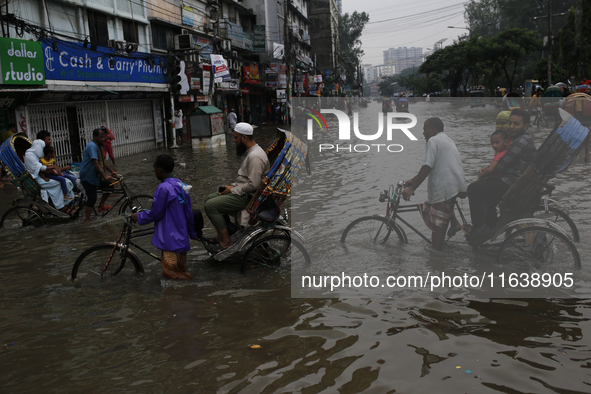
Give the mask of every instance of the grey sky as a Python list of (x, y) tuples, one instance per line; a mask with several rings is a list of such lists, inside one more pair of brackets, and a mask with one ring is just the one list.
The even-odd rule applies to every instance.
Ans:
[[(458, 36), (468, 33), (466, 29), (451, 29), (446, 26), (466, 27), (464, 20), (464, 5), (468, 1), (455, 0), (343, 0), (343, 13), (349, 13), (366, 11), (370, 17), (370, 23), (366, 25), (362, 39), (363, 44), (362, 49), (366, 52), (361, 64), (369, 64), (376, 65), (383, 64), (383, 51), (389, 48), (408, 47), (422, 47), (424, 52), (429, 48), (433, 48), (434, 42), (447, 38), (443, 46), (451, 45)], [(384, 22), (376, 23), (384, 20), (389, 20)]]

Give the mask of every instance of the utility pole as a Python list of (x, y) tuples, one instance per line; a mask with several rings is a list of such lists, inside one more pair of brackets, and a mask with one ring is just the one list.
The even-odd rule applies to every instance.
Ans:
[(551, 78), (552, 56), (552, 0), (548, 0), (548, 30), (549, 28), (548, 37), (548, 86), (552, 85), (551, 84)]
[(544, 18), (548, 18), (548, 34), (547, 38), (548, 48), (548, 87), (552, 84), (551, 80), (552, 58), (552, 17), (557, 16), (567, 15), (567, 13), (552, 14), (552, 0), (548, 0), (548, 15), (544, 16), (534, 17), (533, 19), (535, 20)]
[(287, 108), (290, 102), (290, 55), (291, 51), (290, 44), (290, 39), (288, 17), (288, 7), (291, 0), (284, 0), (284, 59), (286, 66), (286, 92), (287, 90), (286, 98), (286, 114), (287, 112)]

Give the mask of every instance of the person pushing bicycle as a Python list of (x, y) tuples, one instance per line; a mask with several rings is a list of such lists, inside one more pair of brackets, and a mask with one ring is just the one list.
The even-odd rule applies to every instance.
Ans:
[(432, 244), (435, 249), (440, 250), (443, 246), (448, 225), (451, 219), (452, 225), (448, 233), (451, 236), (457, 233), (461, 227), (453, 212), (456, 197), (467, 190), (461, 158), (454, 142), (444, 132), (444, 125), (440, 118), (434, 117), (425, 120), (423, 128), (423, 134), (426, 140), (426, 155), (424, 163), (415, 177), (406, 181), (402, 194), (404, 200), (409, 201), (414, 192), (428, 176), (428, 198), (426, 202), (418, 206), (425, 223), (432, 231)]

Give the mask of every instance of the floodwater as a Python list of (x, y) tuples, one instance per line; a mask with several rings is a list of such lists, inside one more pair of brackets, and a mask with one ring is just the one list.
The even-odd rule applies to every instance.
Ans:
[[(75, 258), (88, 246), (117, 239), (123, 219), (110, 215), (87, 224), (76, 222), (12, 232), (0, 231), (0, 328), (0, 392), (288, 393), (295, 392), (384, 393), (590, 393), (591, 306), (588, 299), (496, 299), (409, 291), (369, 297), (292, 298), (289, 266), (273, 270), (253, 269), (243, 276), (236, 265), (211, 262), (197, 242), (189, 255), (189, 270), (196, 280), (182, 283), (161, 280), (159, 263), (138, 251), (147, 272), (141, 277), (119, 276), (81, 286), (68, 280)], [(431, 116), (442, 117), (463, 158), (468, 182), (474, 181), (479, 167), (488, 164), (493, 154), (487, 139), (497, 112), (490, 108), (471, 109), (465, 104), (411, 102), (411, 111), (420, 120), (413, 132), (420, 140), (414, 143), (402, 140), (406, 156), (385, 156), (383, 165), (356, 172), (358, 167), (338, 164), (345, 160), (363, 161), (359, 157), (343, 158), (334, 153), (320, 154), (314, 150), (313, 175), (302, 175), (313, 187), (302, 186), (291, 210), (298, 229), (308, 238), (311, 252), (323, 246), (328, 262), (338, 256), (342, 264), (356, 265), (337, 243), (330, 244), (355, 217), (385, 211), (376, 197), (390, 184), (414, 176), (423, 161), (422, 121)], [(175, 175), (192, 185), (193, 207), (202, 208), (204, 197), (220, 185), (231, 181), (239, 165), (231, 140), (226, 148), (194, 151), (187, 147), (170, 152), (179, 164)], [(591, 208), (589, 166), (579, 159), (551, 183), (557, 187), (553, 197), (566, 204), (581, 233), (580, 251), (584, 272), (590, 264)], [(456, 236), (442, 252), (435, 252), (422, 240), (409, 232), (409, 244), (391, 252), (393, 263), (437, 267), (482, 264), (484, 257)], [(151, 194), (157, 185), (151, 165), (160, 150), (118, 159), (118, 168), (136, 193)], [(11, 185), (0, 190), (1, 212), (16, 195)], [(264, 148), (272, 142), (275, 133), (268, 129), (257, 138)], [(549, 130), (531, 131), (538, 146)], [(426, 184), (417, 191), (416, 202), (426, 197)]]

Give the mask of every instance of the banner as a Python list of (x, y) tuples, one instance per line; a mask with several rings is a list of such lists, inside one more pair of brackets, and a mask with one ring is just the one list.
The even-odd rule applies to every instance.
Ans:
[(254, 52), (266, 52), (266, 29), (265, 25), (256, 25), (254, 26), (253, 43), (253, 48)]
[[(42, 44), (45, 61), (45, 75), (47, 80), (64, 80), (92, 82), (96, 81), (107, 82), (126, 82), (167, 84), (167, 78), (164, 74), (167, 67), (162, 68), (162, 58), (148, 53), (134, 53), (121, 55), (113, 48), (99, 46), (96, 51), (85, 48), (82, 43), (68, 42), (44, 38)], [(54, 45), (57, 51), (53, 50)]]
[(182, 5), (182, 23), (183, 25), (187, 25), (192, 27), (194, 26), (193, 13), (193, 8), (186, 6)]
[(273, 43), (273, 57), (276, 59), (283, 59), (284, 55), (284, 46), (283, 44)]
[[(203, 93), (205, 96), (209, 95), (210, 87), (210, 66), (203, 65)], [(208, 68), (207, 70), (205, 69)]]
[(0, 37), (0, 84), (21, 85), (45, 85), (45, 80), (42, 46), (40, 42)]
[(217, 82), (227, 81), (231, 80), (231, 76), (225, 59), (220, 55), (211, 54), (210, 56), (214, 73), (214, 82), (219, 83)]

